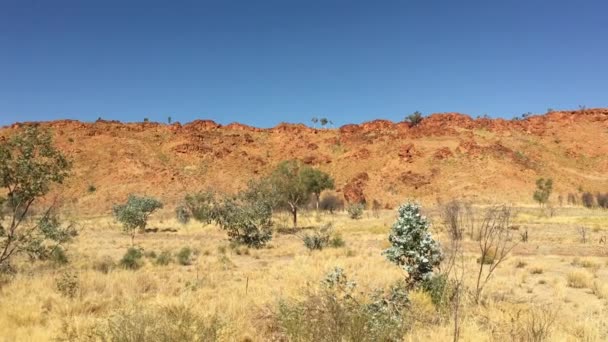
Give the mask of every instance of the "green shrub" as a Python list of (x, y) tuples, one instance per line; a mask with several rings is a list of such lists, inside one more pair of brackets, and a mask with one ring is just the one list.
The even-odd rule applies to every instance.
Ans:
[(193, 252), (191, 248), (187, 247), (183, 247), (177, 254), (177, 259), (179, 264), (184, 266), (191, 265), (192, 263)]
[(423, 118), (422, 113), (418, 111), (415, 111), (415, 112), (407, 116), (405, 119), (406, 122), (410, 123), (411, 126), (414, 127), (418, 125), (422, 122)]
[(96, 192), (97, 188), (93, 185), (92, 184), (88, 186), (87, 190), (89, 193), (93, 193)]
[(125, 204), (115, 205), (113, 208), (113, 214), (117, 221), (121, 222), (123, 225), (123, 229), (126, 233), (130, 234), (133, 242), (135, 231), (145, 232), (145, 230), (149, 216), (155, 211), (162, 208), (163, 206), (162, 202), (152, 197), (141, 197), (133, 195), (129, 195), (127, 202)]
[(158, 265), (165, 266), (172, 262), (173, 260), (173, 258), (170, 252), (168, 251), (162, 251), (157, 257), (155, 261), (156, 264)]
[(302, 238), (304, 245), (310, 250), (321, 250), (328, 246), (335, 247), (340, 247), (344, 246), (344, 242), (340, 235), (335, 234), (331, 223), (329, 223), (315, 230), (310, 234), (305, 234)]
[(399, 296), (394, 292), (386, 296), (378, 292), (372, 296), (356, 296), (356, 284), (348, 280), (341, 269), (337, 268), (323, 280), (321, 291), (308, 291), (303, 299), (295, 300), (281, 300), (274, 316), (281, 336), (277, 336), (276, 340), (333, 342), (338, 341), (396, 341), (401, 340), (407, 327), (402, 314), (408, 300), (404, 297)]
[(345, 246), (345, 242), (342, 237), (339, 233), (336, 233), (330, 240), (328, 245), (334, 248), (340, 248)]
[(121, 260), (120, 264), (123, 268), (132, 270), (136, 270), (143, 266), (143, 254), (141, 250), (137, 248), (131, 247), (127, 251)]
[(433, 303), (438, 310), (442, 311), (447, 309), (452, 299), (455, 294), (456, 288), (454, 283), (444, 274), (438, 274), (423, 280), (420, 287), (424, 292), (428, 293)]
[(347, 211), (351, 219), (360, 219), (362, 216), (364, 208), (364, 205), (361, 203), (354, 203), (356, 204), (352, 204), (347, 207)]
[(151, 342), (182, 341), (205, 342), (218, 340), (222, 324), (216, 315), (205, 317), (195, 312), (190, 308), (184, 305), (147, 306), (140, 305), (121, 309), (105, 321), (100, 322), (93, 329), (95, 337), (102, 341), (114, 341), (135, 342), (142, 341)]
[(63, 265), (68, 264), (69, 260), (64, 250), (61, 246), (58, 246), (50, 252), (50, 260), (56, 265)]

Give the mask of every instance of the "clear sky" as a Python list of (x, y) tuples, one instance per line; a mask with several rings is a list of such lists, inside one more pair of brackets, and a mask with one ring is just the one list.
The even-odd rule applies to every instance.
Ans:
[(235, 121), (267, 128), (283, 121), (310, 123), (311, 116), (326, 117), (339, 124), (382, 118), (397, 120), (416, 110), (427, 113), (452, 111), (509, 118), (526, 112), (543, 113), (549, 108), (608, 107), (608, 1), (563, 0), (403, 1), (306, 1), (220, 0), (214, 1), (0, 0), (0, 125), (21, 121), (69, 118), (91, 121), (99, 118), (141, 122), (144, 117), (164, 123), (170, 115), (174, 121), (186, 122), (199, 118), (209, 118), (225, 124)]

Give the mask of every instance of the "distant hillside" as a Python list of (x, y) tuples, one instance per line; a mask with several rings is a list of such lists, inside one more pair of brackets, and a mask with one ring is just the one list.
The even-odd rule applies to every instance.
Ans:
[[(74, 161), (73, 175), (61, 193), (65, 204), (83, 214), (108, 213), (112, 204), (125, 199), (128, 193), (148, 194), (160, 197), (170, 206), (178, 202), (186, 193), (207, 188), (234, 192), (250, 179), (267, 174), (279, 161), (295, 158), (328, 172), (335, 177), (338, 192), (349, 201), (365, 199), (369, 202), (375, 199), (387, 207), (392, 207), (406, 198), (416, 198), (427, 202), (461, 196), (480, 201), (507, 201), (530, 202), (535, 180), (539, 177), (553, 177), (555, 184), (555, 196), (584, 189), (590, 191), (608, 191), (608, 109), (588, 109), (583, 111), (554, 112), (520, 120), (476, 119), (457, 113), (434, 114), (427, 117), (415, 128), (404, 122), (396, 123), (384, 120), (377, 120), (357, 125), (346, 125), (336, 129), (315, 129), (299, 124), (282, 124), (270, 129), (260, 129), (236, 123), (222, 126), (212, 121), (198, 120), (187, 124), (129, 123), (102, 121), (91, 123), (64, 120), (38, 123), (53, 130), (56, 144)], [(0, 129), (0, 135), (6, 136), (31, 123), (18, 123)], [(96, 191), (88, 191), (92, 184)]]

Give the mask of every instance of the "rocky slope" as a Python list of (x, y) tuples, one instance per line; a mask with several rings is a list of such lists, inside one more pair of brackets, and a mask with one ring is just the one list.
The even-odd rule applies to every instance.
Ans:
[[(271, 129), (260, 129), (236, 123), (224, 126), (208, 120), (198, 120), (187, 124), (129, 123), (102, 121), (91, 123), (64, 120), (37, 123), (52, 130), (57, 146), (74, 161), (73, 175), (65, 186), (57, 191), (65, 204), (81, 214), (100, 214), (109, 212), (113, 203), (124, 200), (129, 193), (147, 194), (161, 197), (170, 207), (180, 201), (185, 193), (210, 188), (222, 191), (234, 191), (243, 186), (249, 179), (265, 175), (280, 161), (294, 158), (327, 171), (335, 177), (338, 193), (348, 201), (376, 200), (386, 207), (392, 207), (406, 198), (416, 198), (426, 202), (458, 197), (487, 202), (509, 201), (530, 202), (537, 177), (553, 177), (557, 195), (580, 191), (608, 191), (608, 109), (588, 109), (583, 111), (564, 111), (529, 117), (521, 120), (477, 119), (458, 113), (433, 114), (424, 119), (420, 125), (411, 128), (408, 123), (377, 120), (357, 125), (346, 125), (336, 129), (315, 129), (299, 124), (281, 124)], [(0, 129), (0, 136), (8, 136), (29, 123), (18, 123)], [(97, 191), (88, 191), (89, 186), (94, 186)]]

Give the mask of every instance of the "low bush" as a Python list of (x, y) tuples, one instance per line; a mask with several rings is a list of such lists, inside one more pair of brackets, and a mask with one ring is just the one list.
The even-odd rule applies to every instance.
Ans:
[(321, 199), (319, 203), (319, 208), (332, 214), (336, 211), (341, 210), (344, 208), (344, 204), (342, 200), (335, 195), (331, 194), (325, 194)]
[(162, 251), (156, 258), (155, 263), (158, 265), (165, 266), (172, 262), (173, 260), (173, 258), (170, 252), (168, 251)]
[(141, 250), (137, 248), (131, 247), (127, 251), (121, 260), (120, 264), (123, 268), (132, 270), (136, 270), (143, 266), (143, 254)]
[(58, 265), (63, 265), (68, 264), (69, 260), (64, 250), (61, 246), (58, 246), (50, 252), (50, 259), (53, 264)]
[(189, 209), (185, 206), (178, 206), (175, 211), (177, 221), (181, 224), (186, 225), (184, 224), (188, 224), (191, 218), (191, 214)]
[(333, 273), (329, 274), (323, 282), (319, 292), (307, 292), (304, 298), (299, 300), (281, 300), (274, 314), (279, 336), (275, 336), (276, 340), (333, 342), (338, 341), (397, 341), (402, 339), (404, 333), (408, 327), (404, 318), (404, 312), (407, 306), (407, 297), (397, 291), (392, 291), (386, 296), (383, 291), (378, 291), (372, 296), (356, 296), (355, 292), (356, 284), (348, 280), (341, 269), (336, 268)]
[(306, 233), (302, 238), (304, 245), (310, 250), (321, 250), (329, 246), (336, 248), (344, 246), (345, 243), (340, 234), (335, 234), (331, 223), (329, 223), (315, 230), (311, 233)]
[(356, 204), (352, 204), (347, 207), (347, 211), (351, 219), (360, 219), (362, 216), (364, 208), (364, 205), (361, 203), (354, 203)]
[(177, 254), (177, 260), (180, 265), (187, 266), (192, 264), (193, 258), (193, 252), (191, 248), (187, 247), (183, 247)]
[(71, 298), (75, 297), (79, 288), (79, 280), (77, 274), (67, 271), (63, 273), (55, 280), (56, 288), (60, 294), (66, 297)]

